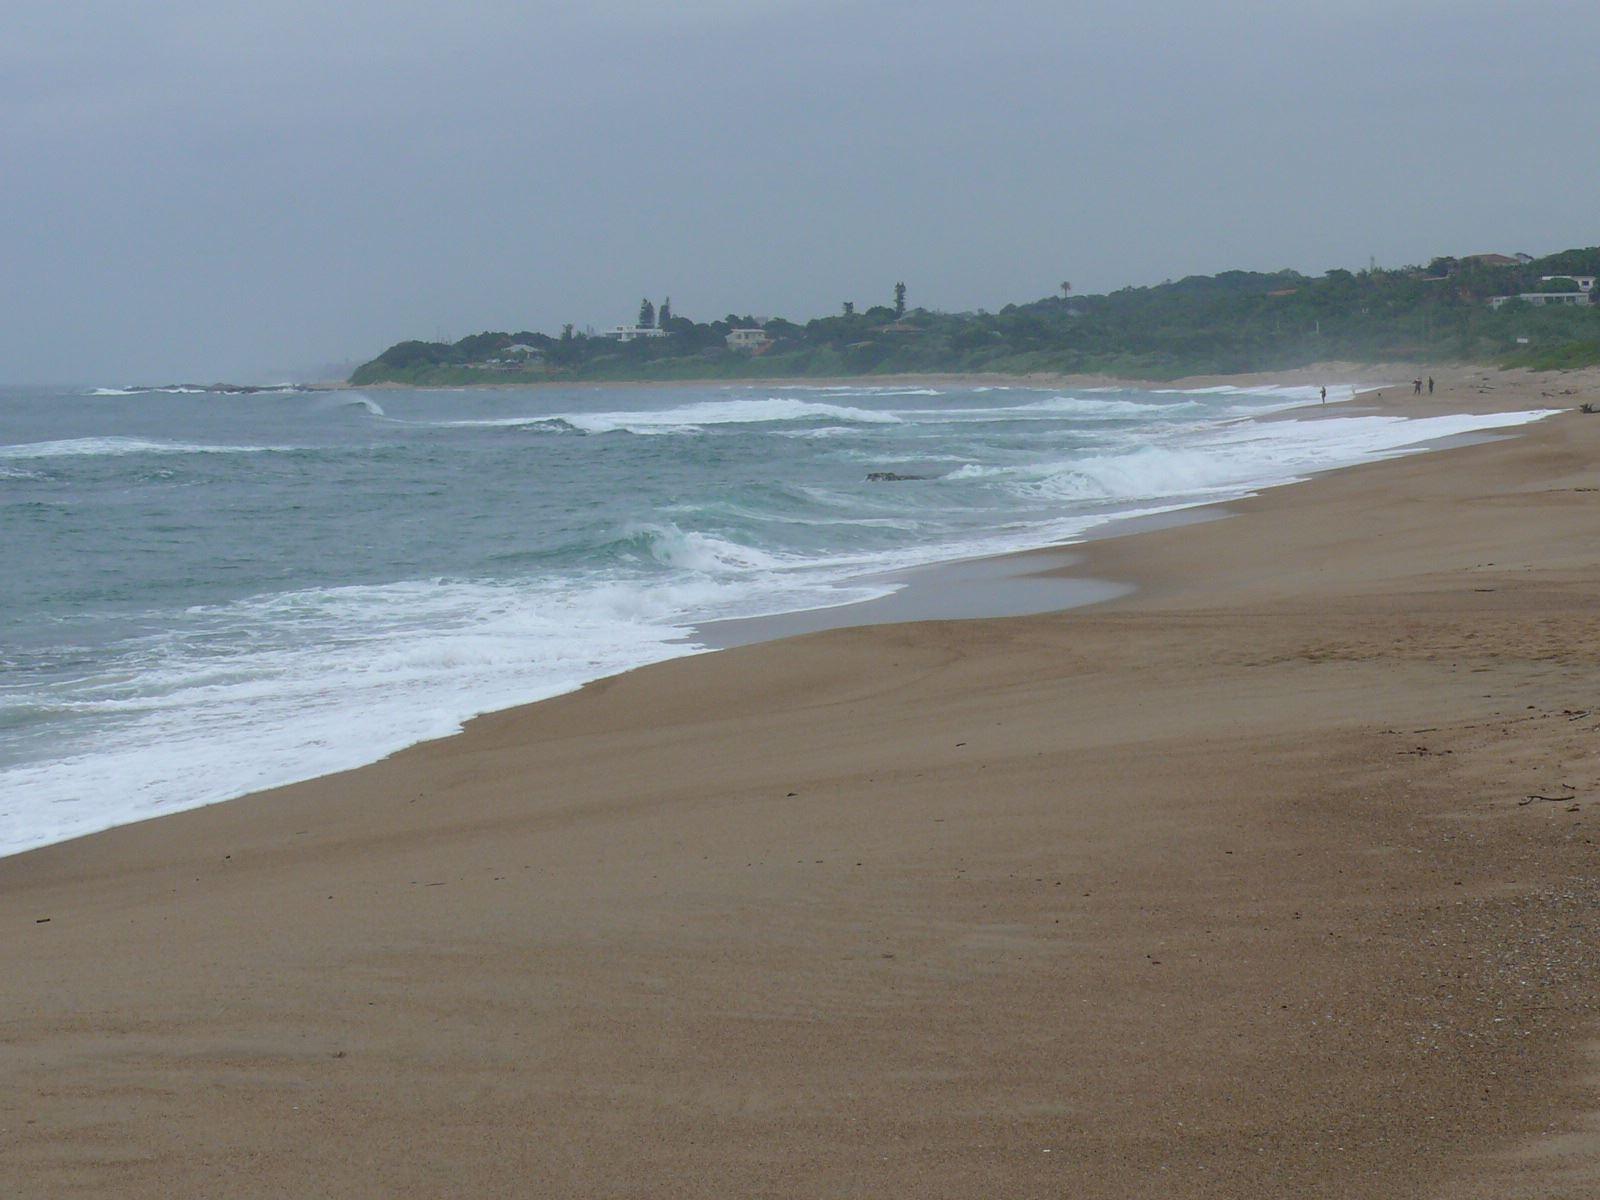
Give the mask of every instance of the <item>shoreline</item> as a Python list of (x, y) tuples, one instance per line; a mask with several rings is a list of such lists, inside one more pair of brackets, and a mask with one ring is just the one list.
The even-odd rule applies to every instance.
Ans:
[[(1517, 426), (1510, 432), (1482, 431), (1420, 441), (1391, 457), (1318, 471), (1304, 478), (1264, 486), (1243, 497), (1187, 503), (1173, 508), (1106, 519), (1067, 540), (963, 558), (936, 561), (880, 574), (856, 577), (851, 582), (896, 584), (897, 590), (886, 595), (842, 604), (750, 617), (716, 619), (692, 625), (685, 640), (703, 646), (708, 652), (833, 629), (942, 620), (981, 620), (1057, 613), (1115, 602), (1136, 592), (1136, 585), (1087, 574), (1089, 559), (1081, 551), (1087, 544), (1228, 519), (1234, 506), (1280, 488), (1294, 487), (1331, 473), (1362, 470), (1399, 458), (1512, 439), (1525, 427)], [(1331, 418), (1341, 414), (1298, 406), (1249, 419), (1260, 420)], [(1349, 408), (1353, 401), (1338, 404), (1346, 413), (1378, 411), (1367, 407)]]
[[(1399, 458), (1516, 437), (1523, 427), (1513, 427), (1509, 433), (1490, 430), (1424, 440), (1391, 456), (1317, 472), (1306, 477), (1263, 487), (1244, 497), (1188, 503), (1152, 512), (1110, 517), (1067, 540), (963, 558), (937, 561), (858, 579), (898, 584), (898, 590), (884, 596), (838, 605), (752, 617), (721, 619), (691, 625), (688, 639), (712, 651), (839, 628), (936, 620), (983, 620), (1057, 612), (1113, 602), (1135, 592), (1135, 585), (1086, 574), (1084, 545), (1142, 533), (1226, 519), (1232, 507), (1270, 491), (1297, 486), (1327, 474), (1368, 468)], [(1358, 388), (1349, 399), (1323, 404), (1308, 402), (1246, 419), (1256, 421), (1332, 418), (1353, 415), (1390, 415), (1409, 419), (1451, 412), (1483, 413), (1505, 410), (1492, 402), (1475, 404), (1458, 396), (1448, 405), (1402, 395), (1386, 403), (1378, 387)], [(1282, 386), (1304, 386), (1303, 380)]]
[[(838, 584), (877, 583), (894, 589), (868, 600), (747, 617), (721, 618), (689, 624), (664, 644), (684, 646), (690, 655), (836, 628), (933, 620), (1001, 618), (1055, 612), (1108, 602), (1133, 590), (1130, 584), (1074, 573), (1064, 565), (1076, 559), (1069, 548), (1146, 529), (1217, 519), (1242, 496), (1183, 502), (1172, 507), (1103, 516), (1083, 530), (1059, 540), (931, 560), (880, 574), (869, 572)], [(1486, 413), (1508, 408), (1495, 400), (1473, 403), (1458, 394), (1448, 403), (1392, 399), (1384, 404), (1380, 392), (1354, 390), (1352, 396), (1319, 405), (1311, 399), (1236, 420), (1262, 422), (1378, 413), (1401, 418), (1436, 416), (1459, 411)], [(575, 692), (651, 664), (647, 662), (586, 680), (560, 692), (461, 716), (454, 731), (427, 736), (372, 757), (299, 778), (291, 776), (194, 807), (241, 802), (263, 792), (359, 770), (419, 746), (459, 736), (470, 722)], [(1306, 388), (1306, 380), (1238, 375), (1225, 386), (1269, 388)], [(5, 851), (1, 859), (139, 822), (126, 821), (73, 833), (56, 841)], [(1348, 470), (1350, 466), (1335, 466), (1298, 478), (1257, 485), (1258, 491), (1293, 485), (1331, 470)], [(141, 820), (156, 820), (196, 809), (179, 807)], [(1455, 435), (1444, 440), (1450, 442), (1493, 433)], [(1434, 449), (1420, 442), (1415, 450), (1400, 450), (1401, 455)], [(1334, 387), (1359, 389), (1362, 385), (1339, 381)], [(1198, 379), (1187, 386), (1200, 388), (1206, 381)], [(1052, 570), (1050, 560), (1066, 555)], [(1379, 453), (1377, 462), (1397, 452)]]
[[(1590, 1050), (1600, 997), (1592, 816), (1600, 775), (1595, 723), (1600, 422), (1566, 412), (1499, 440), (1363, 464), (1228, 503), (1229, 519), (1168, 524), (1010, 558), (1137, 587), (1105, 604), (1039, 615), (835, 629), (642, 667), (548, 701), (491, 714), (370, 766), (0, 859), (0, 998), (9, 1019), (0, 1126), (16, 1132), (0, 1175), (17, 1193), (276, 1195), (312, 1187), (354, 1196), (528, 1188), (569, 1195), (892, 1194), (1581, 1197), (1600, 1181)], [(1541, 406), (1524, 384), (1427, 402)]]
[[(893, 387), (936, 384), (1005, 387), (1123, 387), (1141, 389), (1223, 386), (1308, 385), (1336, 378), (1346, 382), (1393, 383), (1396, 371), (1410, 375), (1429, 368), (1415, 363), (1355, 363), (1336, 360), (1276, 371), (1247, 372), (1229, 375), (1198, 375), (1159, 379), (1143, 379), (1099, 373), (1036, 372), (1022, 375), (999, 373), (902, 373), (860, 376), (802, 376), (645, 380), (535, 380), (513, 383), (483, 383), (448, 385), (419, 385), (389, 382), (356, 385), (345, 381), (330, 381), (306, 386), (336, 390), (415, 390), (424, 391), (553, 389), (656, 387), (662, 388), (759, 387), (824, 388), (829, 387)], [(1458, 364), (1452, 369), (1488, 372), (1512, 370), (1492, 364)], [(1544, 374), (1555, 376), (1570, 373), (1558, 370)]]
[(389, 382), (356, 385), (345, 381), (326, 381), (305, 386), (320, 390), (365, 390), (478, 391), (567, 388), (604, 390), (635, 387), (682, 388), (733, 387), (885, 387), (945, 385), (1009, 387), (1125, 387), (1138, 390), (1168, 388), (1178, 389), (1221, 386), (1318, 385), (1331, 379), (1373, 386), (1399, 386), (1404, 379), (1444, 375), (1452, 378), (1515, 381), (1525, 385), (1535, 381), (1549, 389), (1572, 377), (1593, 378), (1596, 367), (1556, 368), (1539, 371), (1493, 363), (1454, 362), (1443, 365), (1404, 360), (1373, 362), (1328, 360), (1295, 367), (1228, 374), (1205, 374), (1153, 379), (1094, 373), (1035, 372), (1026, 374), (937, 372), (852, 376), (808, 376), (643, 380), (535, 380), (513, 383), (482, 383), (447, 385), (419, 385)]
[[(1228, 507), (1263, 491), (1296, 485), (1331, 471), (1343, 471), (1482, 437), (1517, 436), (1490, 431), (1419, 441), (1414, 447), (1379, 453), (1369, 463), (1330, 467), (1296, 478), (1256, 485), (1247, 493), (1101, 517), (1087, 527), (1060, 540), (934, 559), (880, 573), (868, 572), (837, 584), (842, 588), (858, 583), (893, 589), (869, 599), (746, 617), (719, 618), (686, 624), (664, 644), (682, 646), (689, 656), (837, 628), (936, 620), (1001, 618), (1058, 612), (1110, 602), (1135, 590), (1131, 584), (1074, 570), (1069, 564), (1082, 562), (1072, 548), (1145, 530), (1218, 519), (1228, 514)], [(1343, 381), (1333, 385), (1352, 394), (1332, 401), (1297, 400), (1286, 407), (1234, 419), (1245, 423), (1376, 415), (1405, 419), (1440, 416), (1458, 412), (1483, 414), (1520, 409), (1520, 402), (1508, 405), (1483, 387), (1481, 372), (1457, 379), (1450, 401), (1395, 395)], [(379, 754), (298, 778), (287, 776), (220, 799), (70, 834), (55, 841), (5, 851), (0, 860), (135, 823), (250, 799), (262, 793), (363, 769), (416, 747), (459, 737), (471, 722), (567, 695), (653, 664), (649, 661), (588, 679), (563, 691), (463, 715), (453, 731), (429, 735)], [(1240, 376), (1224, 386), (1291, 389), (1309, 387), (1304, 379)], [(1188, 387), (1209, 386), (1199, 378)]]

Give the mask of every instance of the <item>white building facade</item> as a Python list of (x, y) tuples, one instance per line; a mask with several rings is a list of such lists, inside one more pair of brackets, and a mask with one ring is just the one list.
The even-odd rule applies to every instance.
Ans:
[(731, 330), (726, 336), (726, 343), (729, 349), (754, 351), (767, 344), (771, 341), (765, 330), (760, 328), (742, 328)]
[(1532, 306), (1571, 305), (1588, 305), (1592, 298), (1592, 291), (1578, 291), (1576, 292), (1541, 293), (1525, 293), (1514, 296), (1499, 296), (1490, 298), (1488, 302), (1491, 308), (1497, 309), (1514, 299), (1523, 301)]
[(1549, 282), (1556, 279), (1572, 279), (1580, 291), (1589, 292), (1593, 290), (1597, 277), (1592, 275), (1541, 275), (1541, 282)]

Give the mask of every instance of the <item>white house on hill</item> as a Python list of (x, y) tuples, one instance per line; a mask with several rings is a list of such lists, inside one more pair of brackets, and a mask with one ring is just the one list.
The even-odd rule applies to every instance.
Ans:
[(765, 330), (760, 328), (738, 328), (730, 331), (726, 336), (726, 343), (730, 350), (757, 350), (771, 341)]
[(1488, 302), (1491, 308), (1497, 309), (1514, 299), (1522, 300), (1531, 306), (1588, 305), (1591, 301), (1591, 292), (1585, 291), (1571, 292), (1541, 293), (1524, 293), (1514, 296), (1498, 296), (1490, 298)]
[(1547, 282), (1557, 279), (1573, 279), (1580, 291), (1589, 292), (1593, 290), (1597, 277), (1592, 275), (1544, 275), (1540, 277), (1542, 282)]

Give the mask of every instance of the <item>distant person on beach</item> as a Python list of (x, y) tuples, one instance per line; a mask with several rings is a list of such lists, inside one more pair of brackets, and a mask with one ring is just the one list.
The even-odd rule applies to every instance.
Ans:
[(1325, 386), (1320, 387), (1321, 402), (1325, 405), (1327, 397), (1327, 390)]
[(1413, 395), (1419, 395), (1422, 393), (1422, 380), (1419, 378), (1413, 380)]
[(1433, 377), (1429, 376), (1427, 379), (1427, 388), (1428, 394), (1432, 395), (1434, 392), (1435, 383)]

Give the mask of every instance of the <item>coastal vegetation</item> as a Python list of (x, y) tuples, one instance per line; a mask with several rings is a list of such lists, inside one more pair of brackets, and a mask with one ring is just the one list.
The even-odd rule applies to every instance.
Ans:
[(453, 342), (401, 341), (355, 371), (350, 382), (448, 386), (552, 380), (652, 380), (865, 375), (896, 373), (1100, 373), (1149, 379), (1281, 369), (1327, 360), (1419, 360), (1497, 363), (1543, 370), (1600, 364), (1600, 287), (1575, 304), (1539, 303), (1545, 295), (1576, 292), (1579, 278), (1600, 275), (1600, 246), (1539, 257), (1482, 255), (1394, 269), (1330, 270), (1317, 277), (1293, 271), (1232, 271), (1091, 295), (1074, 294), (1066, 282), (1056, 295), (991, 311), (948, 313), (907, 306), (906, 284), (894, 284), (891, 303), (859, 308), (847, 300), (838, 314), (799, 322), (734, 314), (702, 323), (676, 314), (668, 303), (641, 303), (637, 325), (599, 334), (565, 325), (557, 336), (532, 331), (479, 333)]

